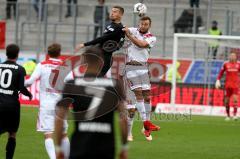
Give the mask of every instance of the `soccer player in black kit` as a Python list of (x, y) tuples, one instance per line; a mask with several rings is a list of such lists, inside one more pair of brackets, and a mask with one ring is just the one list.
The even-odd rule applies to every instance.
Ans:
[[(61, 138), (63, 131), (63, 119), (65, 119), (68, 112), (70, 112), (75, 122), (75, 129), (72, 136), (70, 150), (70, 159), (115, 159), (115, 152), (114, 112), (119, 111), (119, 118), (121, 134), (122, 148), (119, 157), (122, 159), (127, 159), (127, 113), (125, 117), (124, 109), (125, 97), (123, 90), (123, 87), (120, 81), (113, 79), (100, 77), (96, 78), (100, 72), (103, 62), (103, 56), (98, 49), (89, 48), (80, 56), (88, 66), (83, 78), (78, 77), (73, 80), (65, 84), (62, 100), (57, 104), (57, 108), (55, 123), (56, 143), (58, 148), (56, 149), (57, 153), (57, 159), (63, 159), (60, 147), (61, 143)], [(69, 111), (68, 107), (72, 102), (73, 110)]]
[(107, 72), (111, 66), (111, 61), (113, 52), (121, 48), (124, 42), (125, 38), (125, 33), (122, 29), (124, 28), (121, 22), (122, 17), (124, 13), (124, 8), (123, 8), (120, 6), (114, 6), (111, 11), (110, 18), (110, 19), (112, 22), (107, 26), (106, 27), (103, 36), (100, 37), (91, 41), (77, 45), (75, 52), (78, 52), (80, 49), (86, 47), (84, 46), (96, 45), (96, 44), (103, 50), (104, 58), (104, 65), (99, 76), (104, 76)]
[(18, 58), (19, 50), (18, 46), (14, 44), (11, 44), (7, 46), (6, 50), (7, 60), (3, 63), (0, 64), (0, 135), (6, 132), (8, 132), (8, 141), (6, 147), (6, 159), (12, 159), (13, 157), (16, 145), (16, 134), (19, 126), (20, 118), (20, 111), (19, 92), (29, 97), (30, 101), (32, 99), (32, 95), (31, 94), (24, 86), (24, 78), (26, 74), (25, 69), (21, 66), (15, 63)]

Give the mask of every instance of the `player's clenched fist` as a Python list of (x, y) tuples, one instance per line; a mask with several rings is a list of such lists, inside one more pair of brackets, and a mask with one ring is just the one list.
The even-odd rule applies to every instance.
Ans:
[(86, 46), (82, 43), (78, 45), (77, 45), (75, 49), (75, 52), (77, 52), (81, 49), (85, 47)]
[(220, 80), (217, 80), (215, 84), (215, 88), (217, 88), (217, 89), (221, 87), (221, 85)]
[(122, 30), (124, 31), (127, 36), (128, 34), (129, 36), (130, 32), (129, 28), (125, 26)]

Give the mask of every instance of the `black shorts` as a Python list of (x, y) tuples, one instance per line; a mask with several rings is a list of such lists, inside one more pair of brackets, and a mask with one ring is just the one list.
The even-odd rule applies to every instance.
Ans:
[(111, 67), (112, 63), (112, 53), (104, 53), (104, 64), (100, 74), (99, 73), (99, 77), (104, 77), (108, 71)]
[[(111, 158), (103, 156), (102, 157), (100, 156), (95, 155), (97, 156), (86, 156), (72, 157), (70, 155), (69, 159), (113, 159), (116, 157), (111, 157), (113, 158), (109, 157)], [(93, 153), (94, 153), (94, 152), (93, 151)]]
[(16, 109), (6, 110), (0, 110), (0, 134), (2, 134), (6, 132), (11, 132), (9, 133), (16, 132), (17, 132), (19, 127), (20, 119), (20, 106), (17, 106)]

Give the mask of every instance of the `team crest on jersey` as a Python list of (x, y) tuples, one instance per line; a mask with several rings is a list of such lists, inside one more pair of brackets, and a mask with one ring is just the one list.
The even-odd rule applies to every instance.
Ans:
[(105, 34), (107, 31), (112, 31), (113, 33), (114, 29), (115, 28), (110, 27), (112, 26), (111, 25), (107, 26), (107, 27), (104, 31)]

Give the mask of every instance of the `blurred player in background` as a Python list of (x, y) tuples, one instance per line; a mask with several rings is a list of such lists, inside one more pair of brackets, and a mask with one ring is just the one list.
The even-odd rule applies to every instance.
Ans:
[[(75, 126), (71, 141), (70, 159), (114, 159), (116, 150), (115, 148), (114, 115), (116, 109), (119, 113), (120, 117), (119, 121), (121, 133), (122, 148), (120, 154), (120, 159), (127, 159), (127, 123), (124, 110), (125, 96), (123, 90), (123, 86), (119, 80), (107, 78), (96, 78), (99, 74), (103, 65), (103, 54), (99, 48), (89, 48), (81, 56), (81, 60), (88, 65), (85, 75), (81, 78), (79, 77), (65, 84), (62, 100), (57, 105), (57, 114), (55, 123), (56, 141), (57, 146), (60, 146), (61, 142), (61, 137), (64, 132), (63, 127), (63, 119), (66, 117), (70, 103), (72, 103), (73, 109), (71, 113), (75, 122)], [(63, 155), (62, 150), (58, 148), (57, 155), (57, 159), (62, 159)]]
[(110, 18), (110, 19), (112, 22), (108, 25), (106, 27), (103, 35), (100, 37), (89, 42), (83, 43), (80, 44), (76, 46), (75, 52), (79, 51), (80, 49), (85, 47), (86, 46), (96, 45), (96, 44), (103, 50), (104, 54), (104, 65), (99, 76), (103, 76), (107, 73), (111, 66), (112, 54), (117, 50), (121, 48), (124, 42), (125, 36), (125, 34), (122, 29), (123, 29), (123, 26), (121, 22), (122, 17), (124, 13), (124, 8), (123, 8), (120, 6), (114, 6), (111, 11)]
[(140, 18), (139, 28), (129, 28), (125, 27), (124, 30), (128, 38), (132, 43), (128, 48), (126, 67), (126, 76), (131, 89), (134, 93), (136, 97), (137, 102), (136, 103), (136, 107), (140, 114), (145, 129), (144, 133), (147, 140), (152, 140), (151, 131), (155, 131), (160, 130), (160, 127), (155, 125), (150, 122), (151, 113), (150, 96), (150, 90), (151, 88), (149, 76), (149, 72), (147, 62), (150, 53), (150, 49), (153, 47), (156, 42), (156, 37), (152, 35), (149, 31), (151, 24), (151, 18), (146, 16)]
[(6, 132), (8, 132), (8, 141), (6, 147), (6, 159), (12, 159), (13, 157), (16, 145), (16, 134), (18, 130), (20, 121), (20, 111), (19, 92), (29, 97), (30, 101), (32, 99), (32, 95), (31, 94), (24, 86), (24, 79), (26, 75), (26, 73), (23, 67), (17, 64), (16, 62), (18, 58), (19, 51), (19, 47), (15, 44), (11, 44), (7, 46), (6, 51), (7, 60), (3, 63), (0, 64), (0, 135), (1, 135)]
[(225, 104), (227, 116), (225, 119), (227, 121), (231, 120), (230, 119), (230, 100), (232, 96), (233, 98), (234, 105), (234, 110), (233, 115), (234, 115), (233, 119), (236, 120), (237, 120), (237, 116), (238, 98), (238, 94), (239, 88), (238, 90), (239, 84), (239, 80), (240, 64), (237, 60), (237, 56), (236, 53), (232, 52), (233, 53), (230, 53), (229, 61), (228, 61), (224, 63), (220, 72), (217, 78), (217, 80), (215, 86), (216, 88), (220, 88), (221, 86), (220, 80), (225, 72), (226, 72), (225, 89)]
[[(48, 47), (48, 54), (50, 58), (49, 59), (42, 62), (37, 65), (36, 68), (31, 76), (27, 81), (26, 79), (25, 85), (28, 86), (32, 85), (37, 79), (40, 79), (40, 99), (39, 97), (40, 104), (37, 125), (37, 131), (42, 132), (44, 133), (45, 141), (45, 147), (47, 152), (50, 159), (56, 159), (55, 149), (54, 145), (53, 136), (54, 129), (55, 113), (55, 108), (56, 104), (60, 99), (61, 95), (61, 91), (54, 89), (50, 83), (50, 76), (52, 72), (56, 72), (57, 70), (56, 68), (62, 65), (64, 63), (63, 62), (59, 57), (61, 53), (61, 45), (56, 43), (54, 43)], [(64, 127), (65, 129), (62, 140), (62, 148), (65, 152), (65, 156), (68, 156), (70, 144), (67, 135), (67, 122), (68, 121), (64, 120)]]
[(25, 64), (24, 62), (22, 66), (23, 66), (26, 72), (27, 76), (30, 76), (33, 72), (35, 69), (37, 64), (35, 59), (30, 59), (32, 60), (26, 61)]

